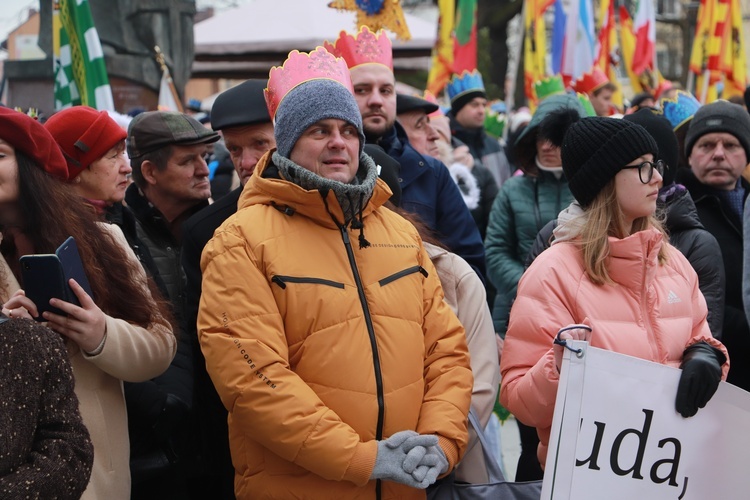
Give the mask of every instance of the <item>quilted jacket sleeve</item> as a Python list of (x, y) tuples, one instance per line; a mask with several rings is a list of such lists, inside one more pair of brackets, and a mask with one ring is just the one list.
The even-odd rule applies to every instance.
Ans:
[(517, 242), (515, 225), (516, 218), (511, 205), (509, 191), (513, 188), (514, 182), (504, 184), (496, 198), (491, 211), (485, 244), (488, 274), (492, 283), (500, 292), (511, 296), (515, 295), (516, 287), (524, 271), (523, 256), (516, 255)]
[(534, 427), (547, 427), (551, 425), (559, 377), (552, 350), (553, 340), (559, 328), (576, 322), (562, 291), (551, 292), (560, 283), (555, 277), (555, 270), (548, 259), (537, 259), (524, 275), (519, 284), (518, 294), (512, 310), (500, 367), (502, 379), (500, 402), (524, 424)]
[(472, 395), (473, 379), (466, 340), (465, 330), (454, 313), (443, 299), (443, 293), (437, 273), (426, 252), (423, 248), (422, 253), (423, 266), (428, 273), (423, 290), (425, 350), (424, 372), (425, 382), (425, 393), (416, 431), (422, 434), (436, 434), (450, 464), (449, 470), (453, 469), (463, 455), (468, 441), (467, 420)]
[(377, 452), (377, 441), (361, 442), (357, 432), (341, 420), (290, 367), (289, 354), (282, 318), (266, 279), (244, 239), (231, 232), (219, 230), (206, 247), (202, 256), (203, 286), (198, 317), (199, 338), (208, 371), (222, 401), (240, 434), (259, 443), (276, 454), (326, 479), (349, 481), (361, 486), (366, 484), (373, 468)]
[(673, 247), (670, 256), (672, 263), (685, 278), (692, 290), (691, 296), (693, 303), (693, 328), (691, 336), (686, 345), (686, 348), (698, 342), (705, 342), (721, 351), (727, 359), (722, 368), (722, 380), (726, 380), (730, 364), (729, 355), (724, 345), (712, 335), (707, 320), (707, 313), (708, 313), (706, 300), (700, 290), (698, 276), (684, 256)]

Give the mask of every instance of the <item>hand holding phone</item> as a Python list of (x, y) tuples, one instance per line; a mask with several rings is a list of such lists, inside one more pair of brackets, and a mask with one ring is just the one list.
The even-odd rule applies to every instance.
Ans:
[(55, 254), (37, 254), (24, 256), (20, 259), (22, 279), (26, 295), (35, 305), (38, 313), (35, 317), (36, 321), (43, 321), (42, 314), (48, 311), (65, 317), (65, 312), (58, 308), (50, 305), (50, 300), (54, 298), (80, 306), (80, 302), (68, 283), (69, 279), (75, 279), (89, 296), (92, 296), (90, 285), (84, 271), (83, 265), (74, 239), (70, 237), (57, 249)]

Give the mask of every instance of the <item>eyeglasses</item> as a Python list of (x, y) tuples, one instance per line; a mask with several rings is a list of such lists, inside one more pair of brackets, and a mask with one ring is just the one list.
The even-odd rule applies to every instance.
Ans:
[(621, 167), (624, 169), (638, 169), (640, 183), (647, 184), (651, 182), (655, 169), (663, 177), (665, 170), (669, 168), (667, 166), (661, 159), (655, 162), (645, 161), (638, 165)]

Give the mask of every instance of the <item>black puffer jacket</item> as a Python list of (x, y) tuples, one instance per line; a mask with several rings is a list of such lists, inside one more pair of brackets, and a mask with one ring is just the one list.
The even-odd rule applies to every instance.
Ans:
[(717, 257), (722, 252), (716, 239), (702, 224), (692, 198), (688, 192), (684, 191), (676, 194), (673, 198), (668, 201), (666, 208), (666, 225), (669, 235), (669, 241), (675, 247), (686, 257), (698, 275), (699, 281), (699, 287), (705, 298), (708, 309), (708, 323), (714, 337), (721, 339), (722, 335), (725, 281), (725, 274), (723, 264)]
[[(746, 390), (750, 390), (750, 365), (747, 361), (750, 357), (750, 329), (745, 315), (742, 296), (743, 244), (743, 230), (741, 216), (734, 212), (729, 203), (714, 190), (701, 183), (689, 169), (680, 169), (677, 174), (676, 181), (685, 185), (693, 198), (700, 220), (706, 229), (715, 237), (719, 244), (726, 278), (724, 317), (722, 340), (729, 353), (731, 365), (727, 381)], [(740, 177), (745, 193), (745, 201), (750, 189), (750, 184)]]
[[(190, 436), (188, 418), (193, 396), (193, 372), (192, 345), (189, 337), (181, 330), (177, 335), (178, 346), (176, 355), (165, 373), (149, 381), (138, 383), (124, 383), (124, 390), (127, 406), (131, 456), (132, 498), (186, 497), (185, 482), (182, 478), (189, 466), (198, 436)], [(162, 215), (138, 189), (133, 183), (126, 192), (125, 200), (137, 220), (136, 228), (139, 239), (147, 246), (166, 288), (176, 324), (181, 326), (184, 313), (184, 296), (185, 280), (180, 261), (180, 244), (170, 231)], [(192, 211), (196, 211), (209, 204), (205, 202), (197, 205)]]

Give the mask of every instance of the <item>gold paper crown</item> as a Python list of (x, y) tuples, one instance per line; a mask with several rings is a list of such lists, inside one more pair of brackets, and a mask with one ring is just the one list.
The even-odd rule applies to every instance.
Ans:
[(590, 71), (583, 74), (573, 82), (572, 87), (576, 92), (589, 94), (594, 92), (603, 86), (610, 82), (604, 72), (599, 67), (595, 66)]
[(310, 53), (305, 53), (294, 50), (290, 52), (286, 60), (281, 67), (272, 67), (269, 73), (268, 87), (264, 90), (264, 94), (269, 113), (272, 119), (285, 96), (293, 89), (299, 85), (312, 80), (325, 79), (336, 81), (345, 87), (353, 94), (353, 88), (349, 72), (344, 60), (336, 57), (324, 48), (320, 46)]
[(349, 34), (345, 31), (341, 31), (337, 40), (332, 44), (326, 41), (324, 44), (325, 49), (332, 53), (337, 57), (341, 57), (345, 60), (348, 67), (351, 68), (364, 64), (373, 63), (381, 64), (388, 67), (392, 72), (393, 68), (392, 46), (390, 40), (383, 30), (374, 33), (366, 26), (362, 26), (356, 36)]

